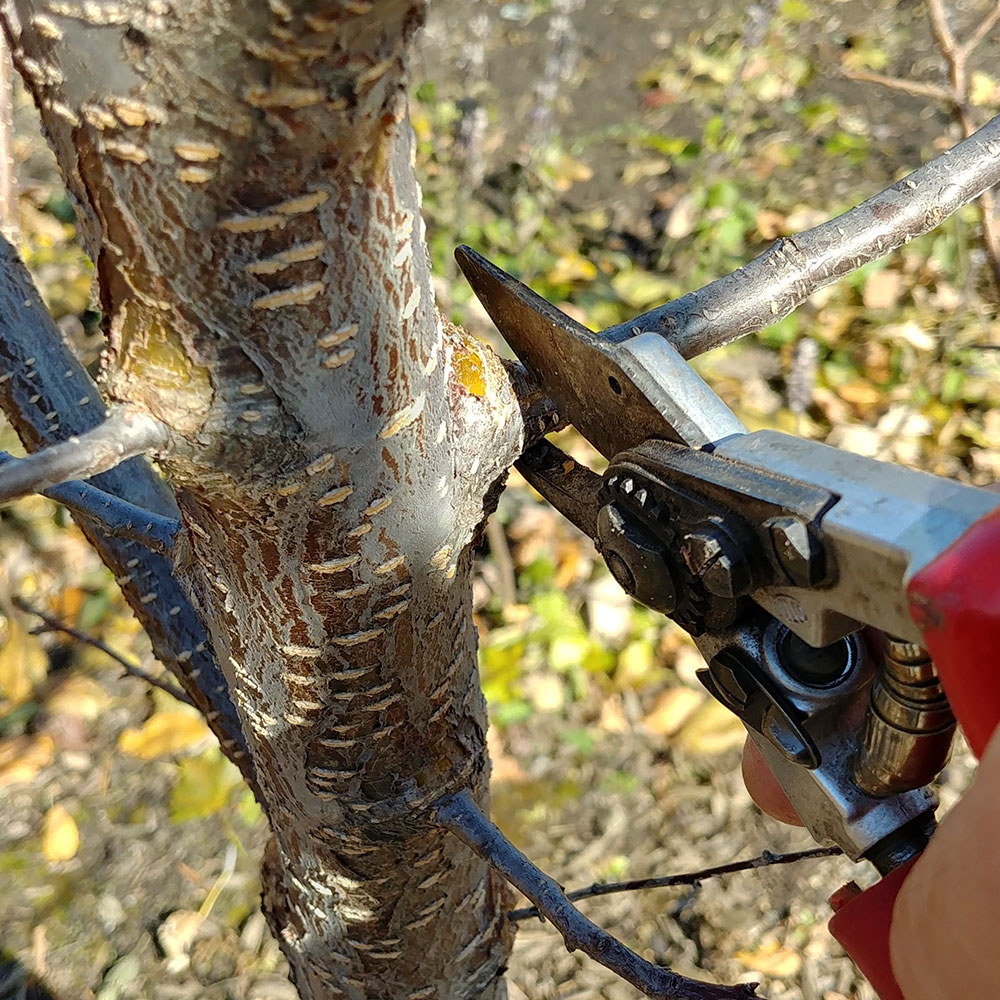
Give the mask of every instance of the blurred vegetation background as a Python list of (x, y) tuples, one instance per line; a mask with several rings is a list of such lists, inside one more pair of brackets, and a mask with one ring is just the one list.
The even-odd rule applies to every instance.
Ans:
[[(505, 350), (453, 264), (453, 247), (467, 242), (594, 329), (617, 323), (736, 268), (780, 236), (808, 228), (874, 193), (962, 137), (945, 87), (948, 67), (922, 2), (767, 0), (752, 6), (709, 0), (695, 12), (667, 2), (608, 0), (436, 2), (415, 63), (412, 113), (439, 304), (448, 317)], [(295, 997), (257, 906), (257, 862), (266, 835), (258, 807), (193, 710), (130, 676), (101, 649), (44, 626), (33, 607), (112, 647), (135, 668), (161, 673), (114, 583), (61, 508), (36, 496), (0, 513), (0, 998), (281, 1000)], [(701, 659), (684, 633), (623, 597), (586, 541), (513, 475), (480, 556), (474, 599), (480, 631), (482, 677), (491, 713), (495, 817), (516, 842), (566, 885), (687, 870), (808, 843), (803, 833), (780, 828), (753, 808), (737, 776), (741, 726), (704, 696), (694, 676)], [(969, 205), (928, 236), (815, 296), (796, 315), (695, 364), (751, 428), (775, 427), (976, 483), (993, 482), (1000, 467), (1000, 330), (995, 261), (985, 248), (981, 210)], [(816, 1000), (872, 999), (825, 929), (827, 894), (857, 872), (838, 860), (731, 876), (696, 888), (611, 897), (585, 904), (587, 912), (643, 953), (683, 971), (728, 981), (762, 979), (764, 996)], [(27, 96), (15, 85), (11, 130), (17, 185), (7, 223), (63, 333), (95, 370), (103, 343), (88, 262), (75, 242), (74, 217)], [(626, 998), (635, 993), (589, 961), (567, 954), (551, 929), (536, 923), (523, 927), (509, 973), (513, 998)], [(1000, 29), (990, 29), (967, 61), (965, 112), (982, 123), (1000, 110)], [(997, 6), (992, 0), (961, 0), (946, 12), (958, 40), (972, 38)], [(941, 788), (947, 806), (969, 778), (969, 759), (958, 753)], [(597, 468), (597, 456), (568, 431), (560, 443)], [(0, 447), (20, 454), (15, 435), (3, 425)]]

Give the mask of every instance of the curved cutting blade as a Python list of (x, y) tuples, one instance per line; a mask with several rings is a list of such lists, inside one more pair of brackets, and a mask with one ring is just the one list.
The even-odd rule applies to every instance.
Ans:
[(554, 401), (561, 416), (570, 422), (607, 458), (650, 438), (673, 440), (698, 448), (746, 430), (736, 417), (666, 340), (655, 333), (642, 333), (622, 343), (611, 343), (566, 315), (522, 283), (464, 245), (456, 250), (456, 259), (480, 301), (517, 356), (533, 371)]

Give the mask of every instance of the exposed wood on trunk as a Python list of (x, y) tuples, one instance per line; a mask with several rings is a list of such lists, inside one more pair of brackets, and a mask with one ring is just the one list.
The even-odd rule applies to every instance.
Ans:
[(510, 940), (502, 916), (501, 883), (471, 851), (433, 828), (429, 804), (449, 792), (468, 787), (481, 805), (486, 801), (485, 709), (477, 676), (467, 551), (492, 485), (521, 450), (524, 425), (507, 370), (479, 345), (443, 328), (435, 314), (403, 93), (405, 49), (424, 12), (418, 2), (283, 3), (49, 2), (5, 5), (15, 62), (36, 94), (96, 262), (111, 343), (103, 383), (109, 399), (143, 408), (173, 431), (173, 451), (161, 459), (182, 512), (190, 554), (178, 570), (209, 628), (241, 717), (274, 836), (264, 869), (266, 908), (303, 998), (497, 997)]

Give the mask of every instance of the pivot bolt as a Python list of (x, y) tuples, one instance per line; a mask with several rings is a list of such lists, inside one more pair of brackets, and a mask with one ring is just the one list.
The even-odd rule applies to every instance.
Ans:
[(608, 504), (599, 511), (597, 525), (598, 546), (614, 578), (627, 593), (643, 604), (664, 614), (670, 615), (677, 607), (676, 587), (666, 560), (664, 547), (639, 524), (627, 516), (616, 504)]

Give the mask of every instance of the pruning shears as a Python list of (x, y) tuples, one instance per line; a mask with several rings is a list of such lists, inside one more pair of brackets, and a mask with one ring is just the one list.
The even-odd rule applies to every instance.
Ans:
[[(934, 834), (936, 798), (929, 787), (948, 759), (957, 720), (978, 757), (1000, 722), (1000, 680), (992, 651), (1000, 647), (1000, 495), (776, 431), (749, 431), (661, 334), (635, 329), (627, 339), (593, 333), (468, 247), (460, 247), (457, 261), (496, 326), (554, 403), (563, 420), (573, 425), (610, 463), (600, 476), (544, 440), (525, 453), (517, 467), (542, 496), (592, 538), (616, 580), (633, 598), (671, 618), (691, 634), (707, 665), (698, 675), (710, 693), (740, 717), (807, 829), (819, 843), (839, 846), (851, 859), (872, 861), (882, 879), (864, 892), (848, 886), (833, 895), (832, 930), (884, 1000), (903, 1000), (888, 958), (892, 906), (908, 870)], [(876, 650), (863, 631), (868, 626), (886, 637)]]

